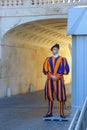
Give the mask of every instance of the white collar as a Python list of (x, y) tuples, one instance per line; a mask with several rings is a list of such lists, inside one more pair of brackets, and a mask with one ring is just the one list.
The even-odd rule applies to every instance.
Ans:
[(55, 54), (54, 57), (56, 58), (60, 55), (57, 54)]

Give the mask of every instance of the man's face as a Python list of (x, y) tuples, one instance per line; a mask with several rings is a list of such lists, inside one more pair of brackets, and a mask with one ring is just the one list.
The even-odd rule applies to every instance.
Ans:
[(58, 48), (54, 47), (52, 50), (53, 55), (58, 54)]

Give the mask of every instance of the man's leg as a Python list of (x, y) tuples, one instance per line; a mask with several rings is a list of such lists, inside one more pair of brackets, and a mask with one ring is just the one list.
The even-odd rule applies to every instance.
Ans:
[(52, 114), (53, 106), (53, 101), (48, 100), (48, 113)]
[(64, 118), (65, 117), (64, 114), (64, 102), (59, 102), (60, 115), (60, 116)]
[(53, 101), (49, 100), (48, 101), (48, 111), (45, 117), (51, 117), (52, 115), (53, 105)]

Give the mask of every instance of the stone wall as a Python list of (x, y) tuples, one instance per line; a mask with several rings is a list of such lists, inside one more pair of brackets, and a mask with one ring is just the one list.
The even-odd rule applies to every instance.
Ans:
[[(9, 87), (10, 87), (12, 91), (12, 95), (14, 95), (20, 93), (24, 93), (29, 92), (29, 85), (32, 84), (34, 85), (34, 91), (36, 91), (44, 89), (44, 85), (46, 78), (47, 77), (43, 75), (42, 70), (42, 66), (45, 59), (45, 58), (51, 54), (50, 49), (48, 48), (43, 47), (29, 46), (25, 48), (22, 46), (18, 47), (12, 46), (14, 47), (7, 45), (3, 45), (2, 48), (2, 59), (0, 61), (0, 97), (5, 96), (6, 92), (6, 88)], [(70, 83), (71, 78), (70, 75), (68, 76), (66, 76), (65, 81), (66, 83)], [(61, 52), (63, 56), (62, 48), (61, 51)]]

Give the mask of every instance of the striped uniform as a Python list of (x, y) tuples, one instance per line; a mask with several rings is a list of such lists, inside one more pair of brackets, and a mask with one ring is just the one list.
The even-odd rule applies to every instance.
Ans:
[[(65, 102), (66, 100), (66, 93), (65, 88), (63, 75), (67, 75), (69, 72), (69, 66), (67, 61), (66, 58), (64, 58), (60, 56), (59, 56), (56, 58), (55, 59), (54, 56), (50, 57), (46, 58), (46, 59), (43, 65), (43, 72), (46, 76), (47, 74), (47, 79), (45, 85), (45, 99), (47, 99), (51, 101), (53, 101), (56, 96), (56, 99), (60, 102)], [(59, 80), (53, 80), (51, 77), (50, 79), (51, 75), (55, 75), (58, 79)]]

